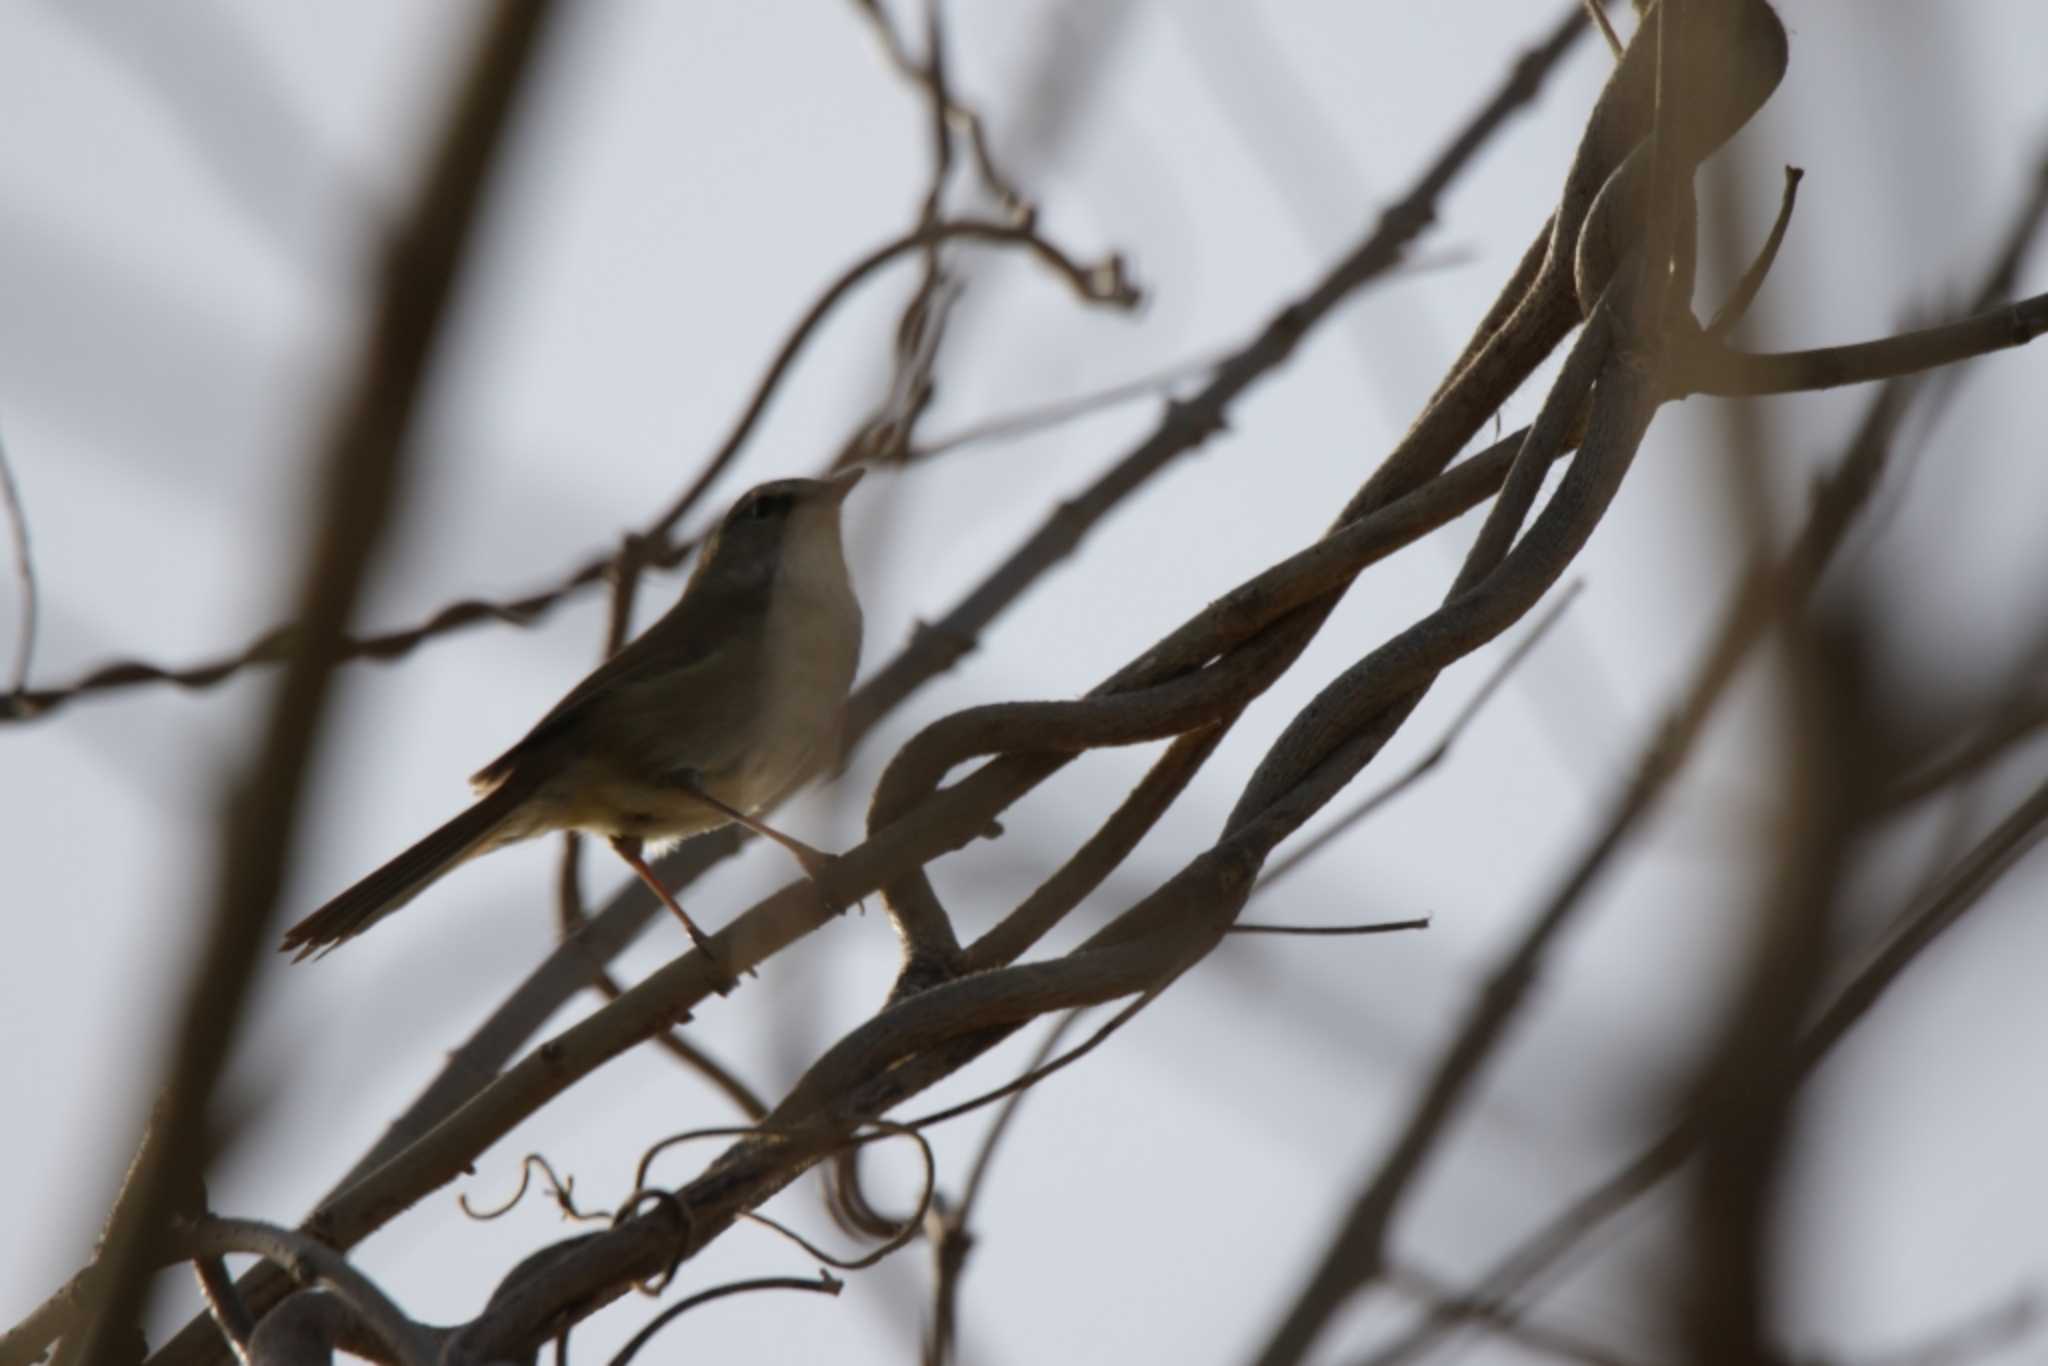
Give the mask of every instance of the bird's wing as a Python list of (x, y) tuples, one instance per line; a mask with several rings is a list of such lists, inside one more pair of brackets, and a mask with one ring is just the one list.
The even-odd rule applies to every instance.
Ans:
[(703, 687), (712, 675), (734, 679), (747, 675), (748, 656), (759, 643), (760, 631), (735, 633), (733, 622), (758, 621), (767, 608), (767, 588), (724, 588), (694, 581), (670, 611), (578, 683), (516, 744), (471, 777), (472, 785), (483, 791), (499, 785), (527, 757), (588, 724), (622, 697), (650, 688), (673, 695), (696, 692), (716, 697), (726, 689)]

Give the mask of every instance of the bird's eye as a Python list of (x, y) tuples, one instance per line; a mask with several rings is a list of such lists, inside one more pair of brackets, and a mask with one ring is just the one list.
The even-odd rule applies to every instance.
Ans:
[(790, 506), (791, 501), (788, 495), (766, 495), (755, 498), (742, 513), (747, 519), (762, 520), (785, 514)]

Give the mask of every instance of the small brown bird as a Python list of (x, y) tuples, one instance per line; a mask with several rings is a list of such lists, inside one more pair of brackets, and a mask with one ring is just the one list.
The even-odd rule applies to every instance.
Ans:
[(280, 948), (300, 959), (332, 949), (402, 907), (454, 866), (506, 844), (563, 829), (604, 835), (709, 953), (705, 938), (641, 857), (643, 842), (670, 841), (737, 821), (790, 849), (814, 876), (826, 856), (755, 821), (752, 814), (792, 789), (837, 753), (846, 699), (858, 661), (862, 623), (842, 548), (840, 506), (863, 472), (854, 468), (826, 480), (788, 479), (756, 486), (737, 502), (705, 547), (680, 599), (670, 611), (568, 693), (524, 738), (471, 779), (477, 802), (286, 932)]

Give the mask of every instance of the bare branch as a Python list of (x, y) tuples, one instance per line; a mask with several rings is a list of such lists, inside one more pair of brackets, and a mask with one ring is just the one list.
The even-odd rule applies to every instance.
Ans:
[[(1079, 262), (1027, 228), (977, 220), (960, 220), (920, 229), (880, 247), (853, 265), (818, 298), (777, 353), (724, 442), (708, 460), (698, 478), (656, 517), (640, 538), (660, 548), (647, 553), (645, 562), (667, 568), (682, 562), (696, 542), (670, 540), (671, 533), (740, 452), (793, 363), (825, 319), (863, 280), (901, 257), (950, 240), (1020, 247), (1048, 266), (1085, 300), (1128, 309), (1140, 298), (1117, 256), (1094, 263)], [(234, 655), (195, 667), (166, 668), (142, 661), (110, 663), (65, 686), (19, 693), (0, 714), (0, 723), (42, 716), (81, 695), (162, 682), (188, 690), (212, 688), (250, 666), (297, 659), (303, 633), (297, 625), (274, 628)], [(467, 599), (436, 611), (427, 621), (409, 629), (361, 638), (340, 637), (334, 647), (340, 663), (362, 658), (392, 659), (407, 654), (417, 645), (455, 629), (488, 620), (526, 626), (572, 593), (610, 581), (616, 560), (610, 553), (587, 561), (552, 588), (502, 604)]]
[(193, 1260), (194, 1271), (207, 1307), (231, 1351), (241, 1366), (249, 1366), (250, 1358), (249, 1344), (256, 1325), (253, 1317), (241, 1300), (223, 1259), (218, 1256), (201, 1256)]
[(1838, 386), (1914, 376), (1928, 370), (2028, 344), (2048, 330), (2048, 294), (2037, 294), (2011, 304), (1990, 308), (1953, 323), (1902, 333), (1871, 342), (1782, 353), (1744, 353), (1703, 341), (1688, 352), (1679, 370), (1675, 398), (1701, 393), (1722, 396), (1760, 395), (1815, 391)]
[[(987, 624), (1073, 547), (1083, 533), (1173, 456), (1199, 445), (1220, 423), (1224, 407), (1257, 378), (1287, 361), (1302, 335), (1350, 292), (1397, 262), (1406, 235), (1427, 221), (1429, 200), (1518, 103), (1531, 97), (1544, 71), (1561, 56), (1577, 26), (1556, 32), (1524, 58), (1504, 89), (1424, 177), (1406, 206), (1390, 210), (1377, 230), (1302, 300), (1288, 308), (1227, 362), (1200, 395), (1169, 408), (1159, 429), (1008, 558), (937, 625), (921, 631), (897, 658), (858, 689), (849, 707), (849, 734), (858, 737), (919, 686), (952, 664)], [(659, 908), (635, 883), (611, 902), (586, 931), (548, 960), (484, 1026), (343, 1186), (323, 1206), (324, 1210), (384, 1161), (425, 1134), (482, 1090), (525, 1037), (587, 981), (586, 954), (601, 960), (618, 951)], [(1301, 596), (1280, 606), (1292, 607), (1345, 582), (1360, 568), (1475, 506), (1496, 489), (1521, 442), (1518, 434), (1270, 572), (1291, 574)], [(1214, 653), (1220, 641), (1242, 640), (1274, 617), (1260, 612), (1259, 604), (1272, 601), (1273, 586), (1262, 575), (1144, 655), (1141, 668), (1109, 681), (1118, 687), (1161, 676)], [(700, 869), (734, 847), (736, 837), (724, 832), (691, 842), (663, 866), (687, 856)], [(804, 913), (780, 893), (769, 916)]]
[[(1562, 1361), (1591, 1366), (1641, 1366), (1617, 1353), (1574, 1334), (1533, 1322), (1528, 1317), (1497, 1309), (1487, 1313), (1469, 1313), (1468, 1323), (1524, 1348)], [(1390, 1287), (1422, 1303), (1429, 1311), (1465, 1315), (1469, 1307), (1451, 1284), (1409, 1265), (1394, 1263), (1387, 1269), (1386, 1280)]]
[(1614, 28), (1606, 12), (1604, 0), (1584, 0), (1587, 13), (1600, 32), (1612, 55), (1619, 60), (1626, 46)]
[(2014, 696), (1981, 726), (1945, 746), (1893, 782), (1882, 796), (1885, 806), (1895, 809), (1906, 807), (1968, 778), (1997, 761), (2048, 728), (2048, 690), (2038, 683)]
[[(1683, 763), (1746, 655), (1781, 605), (1804, 601), (1869, 498), (1890, 453), (1891, 439), (1912, 389), (1897, 383), (1879, 392), (1837, 473), (1820, 484), (1806, 525), (1791, 550), (1777, 565), (1754, 568), (1734, 594), (1682, 700), (1675, 705), (1606, 822), (1573, 869), (1493, 975), (1459, 1035), (1441, 1060), (1402, 1137), (1359, 1199), (1294, 1314), (1297, 1332), (1354, 1286), (1370, 1278), (1383, 1258), (1382, 1242), (1397, 1199), (1525, 999), (1549, 944), (1575, 916), (1586, 894), (1650, 812)], [(2043, 213), (2043, 197), (2037, 193), (2020, 214), (2005, 253), (1987, 278), (1985, 289), (1999, 288)], [(1425, 1328), (1377, 1360), (1400, 1360), (1429, 1330)], [(1661, 1175), (1664, 1149), (1644, 1158)]]
[(1778, 618), (1784, 745), (1777, 748), (1772, 784), (1787, 795), (1787, 817), (1776, 823), (1777, 867), (1759, 905), (1752, 910), (1743, 979), (1729, 995), (1715, 1039), (1695, 1071), (1690, 1109), (1719, 1116), (1704, 1144), (1689, 1192), (1686, 1290), (1672, 1295), (1667, 1311), (1698, 1361), (1771, 1361), (1789, 1356), (1777, 1340), (1777, 1288), (1782, 1282), (1772, 1232), (1783, 1170), (1799, 1117), (1797, 1086), (1756, 1086), (1756, 1081), (1785, 1075), (1804, 1021), (1825, 991), (1853, 844), (1867, 830), (1887, 739), (1866, 659), (1870, 622), (1848, 615), (1801, 612), (1795, 599)]
[[(1015, 967), (933, 987), (901, 1002), (827, 1053), (770, 1118), (774, 1141), (743, 1142), (680, 1195), (690, 1218), (632, 1219), (567, 1251), (551, 1276), (553, 1301), (596, 1307), (630, 1276), (650, 1274), (693, 1250), (843, 1141), (845, 1119), (877, 1114), (961, 1065), (1014, 1027), (1048, 1010), (1136, 994), (1141, 1002), (1219, 939), (1229, 909), (1241, 904), (1266, 846), (1336, 789), (1290, 793), (1291, 807), (1205, 855), (1065, 961)], [(609, 1056), (643, 1037), (647, 1020), (672, 1018), (710, 984), (694, 954), (664, 969), (515, 1068), (423, 1143), (393, 1159), (321, 1211), (314, 1225), (346, 1245), (411, 1198), (398, 1191), (439, 1185), (474, 1139), (534, 1107)], [(1292, 353), (1304, 331), (1361, 281), (1392, 262), (1402, 243), (1425, 222), (1431, 198), (1501, 119), (1533, 90), (1541, 71), (1583, 23), (1576, 11), (1422, 179), (1418, 193), (1391, 210), (1371, 240), (1275, 322), (1127, 461), (1128, 473), (1106, 490), (1095, 517), (1167, 458), (1214, 430), (1225, 402)], [(947, 801), (922, 808), (878, 831), (842, 860), (848, 887), (865, 886), (985, 832), (988, 817), (1045, 762), (1001, 760), (951, 788)], [(1377, 510), (1426, 485), (1571, 320), (1547, 313), (1521, 331), (1511, 359), (1481, 366), (1488, 395), (1463, 385), (1407, 456), (1390, 462), (1346, 520)], [(1243, 686), (1292, 658), (1328, 609), (1320, 605), (1312, 620), (1236, 652), (1229, 665), (1186, 682), (1158, 684), (1186, 710), (1182, 726), (1212, 725), (1240, 702)], [(729, 963), (754, 962), (821, 922), (813, 894), (791, 887), (743, 916), (721, 936), (720, 955)], [(1101, 697), (1059, 724), (1109, 735), (1140, 733)], [(1583, 463), (1582, 482), (1614, 467), (1614, 455), (1631, 451), (1634, 442), (1595, 412), (1598, 459)], [(1146, 937), (1166, 908), (1184, 901), (1203, 909), (1192, 936)], [(1554, 436), (1528, 444), (1548, 462), (1578, 424), (1553, 417)], [(1030, 748), (1042, 739), (1044, 718), (1017, 719), (1015, 734)], [(1634, 411), (1639, 389), (1621, 385), (1611, 411)], [(543, 1321), (536, 1306), (521, 1312), (530, 1327)]]
[[(1236, 930), (1296, 931), (1236, 922), (1277, 846), (1344, 794), (1447, 670), (1532, 612), (1599, 526), (1658, 409), (1692, 382), (1687, 366), (1744, 365), (1692, 320), (1692, 177), (1701, 160), (1753, 114), (1783, 71), (1783, 33), (1767, 5), (1744, 0), (1713, 7), (1749, 27), (1718, 49), (1707, 6), (1667, 0), (1614, 67), (1544, 229), (1414, 426), (1318, 541), (1220, 599), (1077, 701), (1000, 703), (943, 717), (902, 748), (882, 781), (864, 842), (835, 863), (834, 893), (881, 888), (907, 951), (889, 1002), (822, 1053), (775, 1107), (675, 1190), (649, 1185), (647, 1169), (606, 1230), (562, 1241), (522, 1262), (443, 1354), (452, 1366), (523, 1358), (636, 1286), (667, 1285), (686, 1262), (810, 1169), (868, 1140), (882, 1118), (1047, 1013), (1114, 1001), (1123, 1009), (1088, 1042), (986, 1096), (914, 1121), (924, 1125), (1009, 1097), (1092, 1050)], [(491, 1143), (609, 1060), (674, 1028), (732, 970), (755, 966), (831, 920), (835, 899), (794, 883), (742, 913), (713, 944), (622, 990), (604, 966), (641, 926), (652, 901), (633, 892), (586, 917), (572, 848), (563, 858), (561, 946), (307, 1222), (305, 1235), (345, 1249), (466, 1168)], [(1750, 595), (1803, 603), (1881, 469), (1908, 396), (1888, 391), (1839, 477), (1823, 487), (1800, 544), (1776, 566), (1758, 558), (1689, 694), (1573, 876), (1538, 912), (1522, 953), (1509, 957), (1354, 1213), (1350, 1250), (1273, 1358), (1292, 1361), (1341, 1297), (1390, 1267), (1390, 1223), (1522, 1005), (1543, 955), (1668, 782), (1769, 611)], [(1076, 500), (1060, 507), (950, 615), (919, 632), (855, 703), (855, 732), (954, 663), (1002, 612), (1159, 470), (1215, 433), (1243, 391), (1282, 366), (1340, 301), (1400, 256), (1433, 215), (1436, 195), (1585, 22), (1575, 10), (1361, 246), (1166, 409), (1151, 435)], [(1022, 958), (1132, 854), (1252, 701), (1296, 665), (1360, 570), (1499, 491), (1483, 529), (1436, 610), (1339, 673), (1291, 722), (1249, 778), (1221, 836), (1072, 950), (1035, 963)], [(1092, 748), (1166, 740), (1164, 753), (1091, 838), (979, 941), (962, 947), (925, 865), (999, 833), (1015, 800)], [(955, 284), (941, 214), (961, 148), (981, 127), (954, 95), (936, 2), (928, 7), (925, 50), (913, 62), (880, 0), (858, 0), (896, 63), (927, 97), (933, 163), (918, 232), (894, 245), (925, 271), (897, 329), (887, 395), (850, 450), (906, 456), (931, 393)], [(786, 347), (728, 439), (648, 536), (632, 535), (592, 563), (613, 587), (612, 635), (622, 634), (643, 570), (688, 552), (671, 534), (728, 466), (795, 353)], [(1708, 1141), (1771, 1156), (1803, 1056), (1785, 1018), (1776, 1018), (1765, 1119), (1703, 1096), (1669, 1154)], [(1513, 393), (1583, 325), (1532, 429), (1460, 464), (1452, 463)], [(942, 1261), (934, 1355), (946, 1351), (967, 1221), (986, 1151), (956, 1221), (933, 1205), (928, 1149), (926, 1219)], [(1766, 1182), (1721, 1185), (1735, 1230), (1702, 1265), (1742, 1269), (1756, 1262)], [(595, 979), (611, 999), (513, 1063), (555, 1007)], [(266, 1264), (216, 1298), (262, 1313), (290, 1282)], [(1788, 207), (1716, 325), (1745, 308), (1782, 238)], [(222, 1355), (213, 1331), (173, 1342), (158, 1359), (187, 1366)], [(689, 877), (736, 841), (704, 841), (663, 866), (666, 878)], [(1482, 1296), (1462, 1297), (1456, 1311), (1513, 1323), (1526, 1317)], [(290, 1302), (309, 1322), (335, 1300), (299, 1295)], [(1754, 1295), (1740, 1344), (1762, 1348)], [(299, 659), (297, 638), (279, 634), (258, 645)], [(1114, 261), (1082, 291), (1122, 285)], [(330, 665), (353, 645), (325, 636)]]
[(439, 1356), (439, 1333), (405, 1316), (384, 1291), (337, 1252), (300, 1232), (249, 1220), (210, 1217), (180, 1228), (178, 1238), (186, 1255), (199, 1258), (216, 1257), (232, 1252), (256, 1254), (281, 1268), (298, 1284), (325, 1286), (341, 1298), (393, 1355), (399, 1366), (435, 1366)]
[[(1447, 758), (1453, 746), (1508, 677), (1548, 633), (1582, 591), (1583, 579), (1569, 584), (1550, 609), (1526, 635), (1504, 656), (1450, 723), (1436, 744), (1400, 775), (1361, 802), (1269, 870), (1260, 879), (1260, 890), (1270, 890), (1278, 881), (1434, 770)], [(1396, 922), (1384, 927), (1389, 929), (1426, 928), (1428, 920)], [(1239, 924), (1233, 932), (1245, 932), (1257, 928)]]
[[(1792, 1051), (1786, 1076), (1757, 1081), (1753, 1095), (1773, 1087), (1794, 1085), (1813, 1070), (1940, 935), (1955, 924), (1993, 885), (2048, 834), (2048, 783), (2043, 784), (1950, 868), (1946, 877), (1908, 917), (1899, 932), (1836, 996)], [(1410, 1362), (1455, 1327), (1459, 1317), (1509, 1307), (1587, 1237), (1679, 1169), (1703, 1141), (1710, 1127), (1730, 1117), (1718, 1111), (1686, 1113), (1675, 1125), (1607, 1179), (1585, 1192), (1502, 1258), (1479, 1280), (1455, 1313), (1433, 1313), (1404, 1336), (1369, 1358), (1371, 1366)]]
[(271, 709), (258, 763), (229, 789), (223, 805), (216, 908), (187, 985), (165, 1068), (167, 1100), (110, 1221), (101, 1256), (100, 1303), (83, 1330), (65, 1341), (58, 1366), (105, 1366), (123, 1352), (143, 1309), (145, 1278), (177, 1193), (200, 1170), (209, 1101), (235, 1035), (255, 962), (294, 841), (302, 780), (322, 721), (340, 636), (379, 541), (408, 451), (410, 432), (457, 272), (482, 210), (484, 191), (528, 72), (539, 52), (551, 9), (539, 0), (510, 0), (494, 10), (427, 171), (419, 201), (391, 241), (374, 324), (349, 398), (328, 435), (300, 598), (305, 637)]

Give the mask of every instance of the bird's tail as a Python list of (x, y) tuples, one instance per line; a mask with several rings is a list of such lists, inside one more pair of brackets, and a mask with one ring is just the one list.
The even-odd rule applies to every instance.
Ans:
[(498, 843), (494, 838), (528, 794), (523, 783), (507, 781), (285, 932), (279, 950), (296, 953), (294, 962), (328, 951), (401, 908), (456, 865)]

